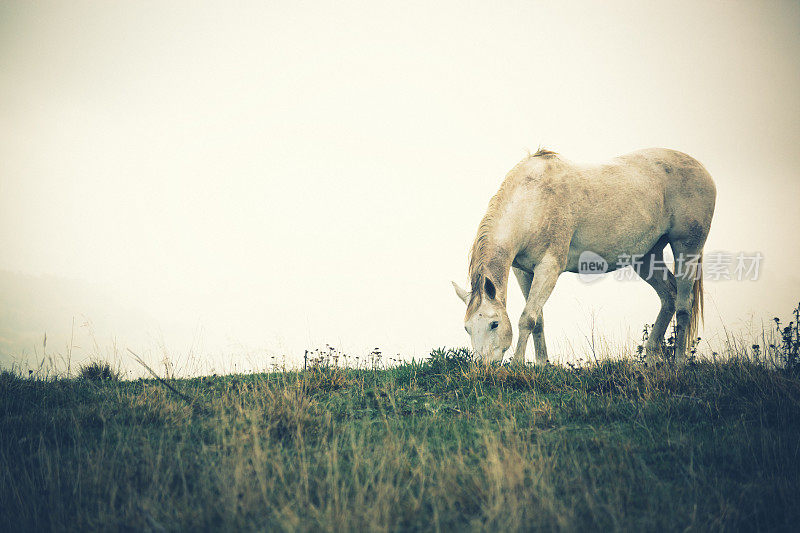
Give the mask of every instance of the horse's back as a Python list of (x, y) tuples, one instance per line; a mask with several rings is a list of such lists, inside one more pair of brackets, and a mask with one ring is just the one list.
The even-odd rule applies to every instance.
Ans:
[(699, 161), (685, 153), (675, 150), (663, 148), (649, 148), (627, 154), (619, 157), (614, 160), (624, 165), (637, 167), (639, 171), (649, 177), (657, 179), (662, 182), (666, 194), (676, 197), (687, 194), (694, 195), (710, 195), (715, 196), (715, 186), (710, 174)]
[(664, 210), (671, 220), (671, 225), (687, 222), (698, 222), (707, 228), (710, 224), (714, 209), (716, 196), (716, 187), (710, 174), (698, 160), (680, 151), (663, 148), (648, 148), (620, 156), (614, 160), (615, 164), (624, 169), (623, 174), (631, 174), (633, 181), (653, 187), (653, 192), (663, 196)]
[(585, 250), (591, 250), (603, 257), (610, 263), (621, 254), (634, 254), (647, 252), (662, 236), (702, 235), (703, 241), (707, 234), (714, 208), (715, 190), (713, 180), (701, 163), (684, 153), (664, 148), (650, 148), (623, 155), (605, 163), (596, 165), (566, 165), (559, 179), (579, 184), (577, 188), (565, 186), (564, 191), (572, 201), (575, 229), (571, 243), (568, 269), (576, 268), (578, 255)]
[(653, 176), (661, 182), (666, 210), (670, 217), (668, 235), (673, 239), (690, 238), (704, 242), (709, 230), (715, 206), (716, 194), (716, 187), (710, 174), (704, 166), (694, 158), (680, 151), (662, 148), (651, 148), (628, 154), (633, 160), (638, 159), (650, 167)]

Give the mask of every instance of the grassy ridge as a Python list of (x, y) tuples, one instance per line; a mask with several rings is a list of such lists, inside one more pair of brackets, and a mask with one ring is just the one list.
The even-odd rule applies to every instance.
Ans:
[(582, 367), (479, 368), (470, 365), (459, 352), (447, 351), (427, 361), (384, 370), (350, 370), (316, 367), (305, 372), (215, 377), (169, 381), (192, 401), (191, 405), (155, 381), (25, 380), (6, 372), (0, 375), (0, 530), (192, 530), (196, 529), (275, 530), (485, 530), (574, 529), (657, 530), (789, 529), (800, 520), (800, 377), (747, 361), (701, 362), (679, 371), (667, 367), (644, 369), (631, 362), (605, 362)]

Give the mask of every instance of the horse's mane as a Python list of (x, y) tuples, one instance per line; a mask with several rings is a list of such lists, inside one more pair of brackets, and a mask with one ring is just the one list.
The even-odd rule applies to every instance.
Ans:
[[(488, 243), (488, 234), (493, 218), (490, 213), (487, 213), (480, 223), (478, 232), (469, 255), (469, 273), (471, 290), (469, 300), (467, 304), (467, 316), (471, 316), (474, 311), (479, 307), (482, 300), (482, 290), (485, 280), (485, 264), (487, 255), (486, 251)], [(490, 204), (490, 212), (495, 199), (496, 195)]]
[(469, 264), (469, 272), (471, 292), (467, 307), (467, 318), (481, 305), (486, 278), (490, 279), (496, 290), (504, 292), (500, 284), (505, 282), (507, 273), (502, 271), (507, 267), (506, 261), (509, 255), (506, 250), (493, 244), (490, 239), (490, 233), (500, 207), (505, 199), (505, 190), (503, 186), (492, 199), (488, 211), (480, 223), (478, 231), (470, 253)]
[(530, 156), (531, 157), (549, 157), (556, 156), (559, 154), (558, 153), (547, 149), (543, 147), (540, 147), (535, 153)]

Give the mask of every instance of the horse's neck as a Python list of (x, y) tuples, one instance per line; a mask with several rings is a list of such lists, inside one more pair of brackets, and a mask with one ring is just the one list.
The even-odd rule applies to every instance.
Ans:
[(524, 221), (529, 218), (524, 209), (528, 209), (529, 202), (515, 200), (521, 192), (515, 178), (511, 176), (510, 181), (505, 181), (499, 193), (493, 200), (479, 230), (480, 250), (480, 261), (483, 274), (489, 277), (496, 286), (497, 292), (504, 303), (506, 299), (510, 270), (516, 256), (525, 246), (525, 240), (529, 238), (528, 232), (523, 231)]
[(510, 269), (514, 258), (512, 253), (503, 245), (496, 244), (490, 239), (485, 250), (483, 264), (484, 274), (490, 278), (495, 285), (497, 294), (504, 304), (506, 301), (508, 284)]

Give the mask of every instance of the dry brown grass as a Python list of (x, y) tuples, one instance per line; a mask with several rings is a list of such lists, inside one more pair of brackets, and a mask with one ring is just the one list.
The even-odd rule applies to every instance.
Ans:
[(796, 523), (800, 465), (796, 459), (800, 430), (800, 380), (797, 375), (749, 361), (702, 362), (681, 370), (666, 366), (647, 369), (629, 362), (608, 362), (577, 368), (550, 366), (535, 368), (477, 367), (454, 353), (443, 352), (424, 364), (409, 364), (386, 370), (350, 370), (315, 366), (305, 372), (172, 380), (171, 384), (203, 409), (186, 402), (156, 381), (99, 382), (24, 379), (6, 372), (0, 378), (0, 530), (317, 530), (329, 531), (597, 529), (635, 530), (784, 529)]

